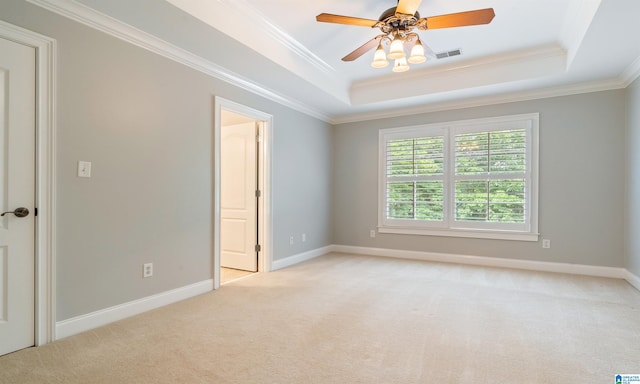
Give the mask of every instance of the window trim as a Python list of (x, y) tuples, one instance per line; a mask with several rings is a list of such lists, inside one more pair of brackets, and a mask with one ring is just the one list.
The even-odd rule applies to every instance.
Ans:
[[(538, 194), (539, 172), (539, 113), (524, 114), (465, 120), (383, 129), (379, 130), (378, 193), (378, 229), (380, 233), (456, 237), (526, 241), (538, 241)], [(490, 126), (492, 131), (498, 125), (513, 128), (514, 124), (526, 129), (528, 142), (527, 161), (530, 165), (525, 172), (526, 176), (530, 178), (530, 193), (526, 195), (525, 214), (527, 230), (505, 229), (493, 229), (456, 226), (453, 216), (454, 193), (453, 186), (454, 175), (452, 175), (455, 158), (454, 143), (453, 137), (462, 130), (486, 131)], [(419, 221), (411, 220), (387, 219), (385, 214), (386, 210), (386, 143), (389, 139), (417, 137), (422, 134), (436, 134), (441, 131), (445, 138), (445, 162), (444, 167), (445, 191), (444, 222), (440, 225), (426, 226)]]

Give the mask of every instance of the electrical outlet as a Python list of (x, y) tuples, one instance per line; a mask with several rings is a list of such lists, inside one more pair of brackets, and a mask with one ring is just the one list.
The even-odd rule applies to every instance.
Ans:
[(289, 242), (290, 246), (294, 244), (294, 237), (292, 236), (290, 236)]
[(91, 177), (91, 162), (85, 161), (78, 161), (78, 165), (77, 174), (78, 177), (89, 178)]
[(371, 238), (375, 238), (376, 236), (376, 231), (374, 230), (370, 230), (370, 236)]
[(306, 233), (303, 233), (301, 237), (302, 242), (306, 242)]
[(550, 240), (551, 239), (543, 239), (542, 242), (542, 247), (547, 249), (551, 247)]
[(146, 263), (144, 264), (143, 265), (143, 278), (153, 277), (153, 263)]

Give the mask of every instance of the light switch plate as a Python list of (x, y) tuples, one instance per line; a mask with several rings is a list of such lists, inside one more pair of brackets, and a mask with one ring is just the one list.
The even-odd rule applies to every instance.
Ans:
[(85, 161), (79, 161), (78, 164), (78, 177), (90, 178), (91, 176), (91, 162)]

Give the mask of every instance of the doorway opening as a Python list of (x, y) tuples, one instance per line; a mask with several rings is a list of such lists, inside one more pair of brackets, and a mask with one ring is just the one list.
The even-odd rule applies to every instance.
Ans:
[(219, 288), (222, 284), (245, 277), (256, 272), (265, 272), (271, 270), (270, 163), (270, 132), (272, 117), (257, 110), (217, 97), (214, 143), (214, 288)]

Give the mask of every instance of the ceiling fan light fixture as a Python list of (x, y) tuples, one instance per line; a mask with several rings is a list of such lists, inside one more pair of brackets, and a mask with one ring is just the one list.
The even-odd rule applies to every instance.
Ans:
[(372, 60), (371, 66), (375, 68), (383, 68), (388, 66), (389, 62), (387, 61), (386, 54), (382, 46), (382, 44), (379, 44), (378, 47), (375, 52), (373, 62)]
[(409, 66), (407, 62), (406, 58), (399, 58), (401, 59), (396, 59), (393, 67), (392, 71), (396, 73), (404, 72), (408, 71), (410, 67)]
[(425, 62), (427, 60), (424, 53), (424, 48), (420, 40), (418, 39), (416, 43), (414, 45), (411, 50), (410, 57), (408, 58), (408, 62), (412, 64), (417, 64)]
[[(376, 42), (390, 42), (390, 48), (386, 58), (394, 61), (393, 72), (403, 72), (409, 69), (408, 63), (417, 64), (427, 61), (425, 54), (425, 49), (414, 30), (425, 30), (457, 27), (476, 26), (488, 24), (495, 18), (494, 8), (488, 8), (421, 18), (418, 9), (423, 0), (397, 0), (397, 6), (384, 11), (377, 20), (323, 13), (316, 16), (316, 21), (321, 22), (360, 26), (380, 29), (382, 34), (375, 37), (342, 58), (342, 61), (349, 62), (354, 61), (376, 46)], [(375, 68), (384, 68), (389, 64), (384, 57), (384, 51), (379, 43), (371, 66)], [(411, 48), (408, 60), (403, 46), (410, 43), (416, 38), (416, 42)], [(429, 55), (434, 54), (428, 47)]]
[(406, 54), (403, 47), (404, 43), (403, 39), (397, 36), (396, 36), (392, 42), (390, 46), (390, 49), (388, 54), (387, 57), (392, 60), (396, 60), (401, 59), (406, 57)]

